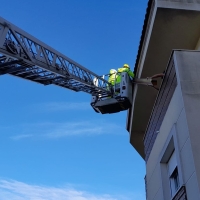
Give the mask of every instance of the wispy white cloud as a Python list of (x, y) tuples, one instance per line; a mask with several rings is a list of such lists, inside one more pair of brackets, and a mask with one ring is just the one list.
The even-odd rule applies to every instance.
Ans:
[(37, 104), (33, 106), (38, 113), (38, 111), (53, 112), (57, 112), (71, 110), (84, 110), (91, 109), (90, 104), (89, 102), (49, 102), (47, 103)]
[(43, 123), (27, 124), (20, 127), (20, 132), (24, 133), (22, 134), (18, 134), (10, 137), (10, 139), (16, 140), (32, 138), (46, 138), (51, 139), (56, 138), (60, 138), (72, 136), (92, 136), (106, 134), (119, 134), (125, 130), (119, 125), (113, 123), (102, 121), (97, 121), (93, 120), (91, 121), (83, 121), (73, 122), (57, 123), (53, 123), (47, 122)]
[(35, 185), (25, 184), (27, 183), (20, 182), (13, 180), (2, 180), (1, 178), (0, 183), (0, 188), (1, 200), (130, 200), (131, 198), (124, 195), (120, 195), (100, 194), (93, 194), (89, 192), (85, 191), (78, 190), (68, 186), (62, 187), (51, 187)]
[(79, 121), (81, 122), (70, 123), (56, 124), (52, 124), (53, 128), (54, 129), (49, 130), (47, 134), (44, 135), (51, 138), (56, 138), (70, 136), (78, 136), (82, 135), (87, 136), (105, 134), (111, 134), (116, 133), (117, 129), (121, 128), (119, 126), (114, 124), (110, 124), (106, 122), (90, 121)]
[(32, 137), (34, 135), (30, 134), (24, 134), (20, 135), (12, 136), (10, 138), (14, 140), (18, 140)]

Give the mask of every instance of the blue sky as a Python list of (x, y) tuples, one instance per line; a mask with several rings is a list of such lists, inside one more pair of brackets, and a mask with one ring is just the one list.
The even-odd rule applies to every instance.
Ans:
[[(7, 200), (52, 200), (56, 199), (63, 200), (145, 200), (144, 180), (145, 172), (145, 163), (129, 142), (129, 134), (125, 128), (127, 111), (110, 115), (96, 114), (90, 106), (91, 95), (81, 92), (75, 92), (55, 86), (45, 86), (7, 75), (0, 77), (1, 92), (0, 109), (0, 200)], [(1, 16), (65, 55), (75, 61), (99, 75), (107, 74), (111, 68), (119, 68), (125, 63), (129, 64), (133, 71), (137, 53), (148, 0), (135, 1), (131, 0), (124, 1), (120, 0), (59, 0), (43, 1), (1, 0)]]

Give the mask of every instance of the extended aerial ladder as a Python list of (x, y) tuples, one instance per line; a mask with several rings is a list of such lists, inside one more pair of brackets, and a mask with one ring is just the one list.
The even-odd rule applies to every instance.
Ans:
[[(0, 17), (0, 75), (9, 74), (39, 83), (45, 85), (53, 84), (59, 86), (78, 92), (81, 91), (88, 93), (92, 95), (91, 105), (96, 112), (105, 113), (113, 113), (125, 110), (131, 107), (132, 99), (132, 83), (126, 73), (122, 73), (122, 77), (121, 85), (111, 86), (103, 76), (99, 76), (47, 45), (11, 23)], [(135, 83), (143, 84), (153, 86), (152, 79), (135, 79)]]

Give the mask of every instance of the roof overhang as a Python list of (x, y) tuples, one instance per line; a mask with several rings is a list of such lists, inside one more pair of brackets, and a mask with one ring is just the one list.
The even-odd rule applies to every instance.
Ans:
[[(200, 35), (200, 4), (194, 3), (186, 3), (163, 1), (149, 1), (145, 22), (142, 34), (135, 67), (136, 77), (149, 77), (155, 74), (163, 72), (167, 66), (171, 53), (173, 49), (189, 49), (194, 50), (198, 42)], [(127, 128), (130, 134), (130, 142), (143, 159), (144, 157), (144, 148), (143, 139), (146, 129), (152, 110), (158, 92), (154, 89), (146, 86), (134, 85), (133, 103), (132, 110), (128, 111)]]

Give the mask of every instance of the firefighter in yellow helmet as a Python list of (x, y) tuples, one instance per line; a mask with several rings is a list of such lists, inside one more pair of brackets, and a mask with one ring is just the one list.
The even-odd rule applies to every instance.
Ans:
[(130, 69), (129, 65), (128, 64), (124, 64), (122, 68), (118, 68), (118, 72), (117, 83), (120, 83), (121, 81), (121, 77), (120, 73), (125, 72), (127, 72), (130, 77), (133, 78), (134, 78), (134, 74)]
[(118, 75), (117, 76), (117, 71), (115, 69), (111, 69), (109, 73), (108, 83), (109, 82), (113, 87), (116, 82)]

